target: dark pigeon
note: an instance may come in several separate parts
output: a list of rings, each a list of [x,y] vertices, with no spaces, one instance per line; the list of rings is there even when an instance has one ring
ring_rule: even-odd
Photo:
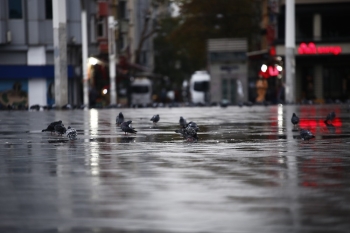
[[[123,122],[120,126],[123,132],[124,130],[125,134],[130,133],[135,133],[135,135],[137,131],[133,128],[131,126],[132,121],[125,121],[127,122]]]
[[[120,112],[116,119],[116,124],[119,125],[123,123],[124,121],[124,117],[122,113],[123,112]]]
[[[55,132],[60,135],[62,135],[66,133],[66,129],[63,124],[56,124],[54,127]]]
[[[192,142],[197,142],[198,140],[197,131],[198,133],[199,128],[196,123],[191,121],[183,128],[178,129],[180,130],[175,130],[176,133],[180,133],[183,137],[186,140]]]
[[[154,122],[152,123],[157,123],[160,119],[159,114],[155,115],[149,120],[152,121]]]
[[[47,131],[53,133],[51,132],[55,132],[55,126],[57,125],[61,125],[62,123],[62,122],[60,119],[59,121],[53,122],[48,125],[47,128],[42,130],[42,132],[43,132]]]
[[[305,129],[301,129],[300,132],[300,137],[304,140],[308,141],[313,138],[315,138],[315,137],[310,131]]]
[[[69,140],[76,140],[77,138],[77,133],[76,129],[73,128],[72,129],[69,125],[66,131],[66,136],[67,136]]]
[[[181,127],[185,128],[187,124],[186,120],[181,116],[180,115],[179,123]]]
[[[329,113],[326,117],[325,121],[324,121],[326,125],[328,124],[332,124],[333,119],[334,121],[335,116],[336,116],[334,111],[333,111]]]
[[[297,114],[293,113],[293,115],[291,119],[292,124],[293,122],[294,128],[299,122],[299,117],[295,115]]]

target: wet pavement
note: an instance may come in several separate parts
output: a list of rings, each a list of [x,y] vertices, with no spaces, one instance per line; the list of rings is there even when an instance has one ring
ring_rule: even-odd
[[[277,106],[230,107],[159,108],[47,111],[36,112],[18,111],[0,111],[0,232],[200,232],[350,232],[350,113],[345,105],[293,106]],[[187,143],[174,131],[179,128],[178,123],[180,116],[197,123],[200,129],[197,143]],[[61,119],[65,125],[77,129],[79,138],[75,141],[66,141],[60,136],[41,131],[51,122]],[[301,119],[299,126],[310,130],[317,137],[308,142],[302,141],[290,120],[294,111]],[[121,110],[127,120],[132,120],[134,128],[138,131],[136,135],[125,135],[115,124],[116,116]],[[335,111],[336,117],[331,126],[326,126],[323,121],[330,111]],[[149,119],[155,114],[160,114],[160,121],[154,125]]]

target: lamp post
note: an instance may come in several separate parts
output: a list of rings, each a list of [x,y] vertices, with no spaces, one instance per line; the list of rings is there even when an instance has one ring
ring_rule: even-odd
[[[89,106],[89,98],[88,93],[89,89],[88,85],[88,74],[87,70],[88,56],[88,50],[87,29],[87,21],[86,4],[85,0],[81,0],[81,19],[82,39],[82,71],[83,91],[83,101],[84,107],[86,110]]]
[[[295,48],[295,1],[293,0],[286,0],[286,13],[285,36],[285,46],[286,50],[285,50],[286,72],[286,89],[285,87],[286,101],[289,103],[294,103],[296,99],[295,98],[295,56],[294,52]]]
[[[53,30],[54,52],[54,69],[55,91],[55,106],[60,107],[68,103],[68,95],[67,60],[67,44],[66,40],[67,36],[66,27],[66,1],[53,0],[52,4],[53,8]]]
[[[118,22],[114,20],[114,16],[109,15],[108,20],[108,26],[109,30],[108,34],[109,52],[109,66],[110,86],[110,105],[114,105],[117,103],[116,86],[116,50],[115,35],[115,31],[118,26]]]

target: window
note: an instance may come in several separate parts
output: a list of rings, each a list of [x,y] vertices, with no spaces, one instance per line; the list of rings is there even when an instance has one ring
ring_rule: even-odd
[[[207,81],[204,81],[200,82],[194,82],[194,90],[196,91],[207,92],[209,89],[209,82]]]
[[[52,19],[53,17],[52,4],[52,0],[45,0],[45,15],[46,19]]]
[[[104,37],[106,36],[106,32],[104,31],[106,31],[104,19],[101,19],[97,21],[97,35],[98,39],[100,37]]]
[[[312,40],[313,38],[313,16],[311,15],[298,15],[298,17],[296,17],[296,39],[299,40]]]
[[[237,84],[237,80],[235,79],[230,79],[230,99],[231,103],[235,103],[236,101]]]
[[[23,18],[22,1],[23,0],[8,0],[9,12],[9,18],[12,19],[19,19]]]
[[[149,92],[149,87],[147,86],[136,85],[132,86],[132,93],[143,94],[145,94]]]
[[[222,99],[224,99],[228,100],[228,79],[222,79]]]
[[[350,30],[349,32],[348,28],[349,15],[338,14],[336,15],[322,15],[322,37],[325,39],[338,39],[344,37],[349,38],[350,36]]]
[[[121,19],[125,19],[129,18],[127,16],[127,5],[126,1],[120,1],[119,3],[120,17]]]

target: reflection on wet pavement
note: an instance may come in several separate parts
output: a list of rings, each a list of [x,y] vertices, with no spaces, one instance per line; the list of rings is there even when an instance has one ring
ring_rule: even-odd
[[[350,228],[350,155],[350,114],[342,105],[323,105],[319,106],[273,106],[237,107],[130,109],[82,110],[34,112],[0,112],[0,232],[347,232]],[[200,129],[198,143],[187,143],[176,132],[180,116],[197,123]],[[63,137],[40,131],[51,122],[61,119],[66,126],[70,125],[78,131],[78,140],[68,141]],[[305,142],[300,139],[298,130],[294,130],[290,120],[294,111],[300,118],[299,128],[306,128],[316,135],[315,139]],[[132,126],[138,131],[136,135],[125,135],[115,123],[115,118],[121,110],[126,120],[132,120]],[[325,124],[324,120],[329,111],[335,111],[336,117],[331,126]],[[156,113],[162,118],[155,126],[149,119]]]

